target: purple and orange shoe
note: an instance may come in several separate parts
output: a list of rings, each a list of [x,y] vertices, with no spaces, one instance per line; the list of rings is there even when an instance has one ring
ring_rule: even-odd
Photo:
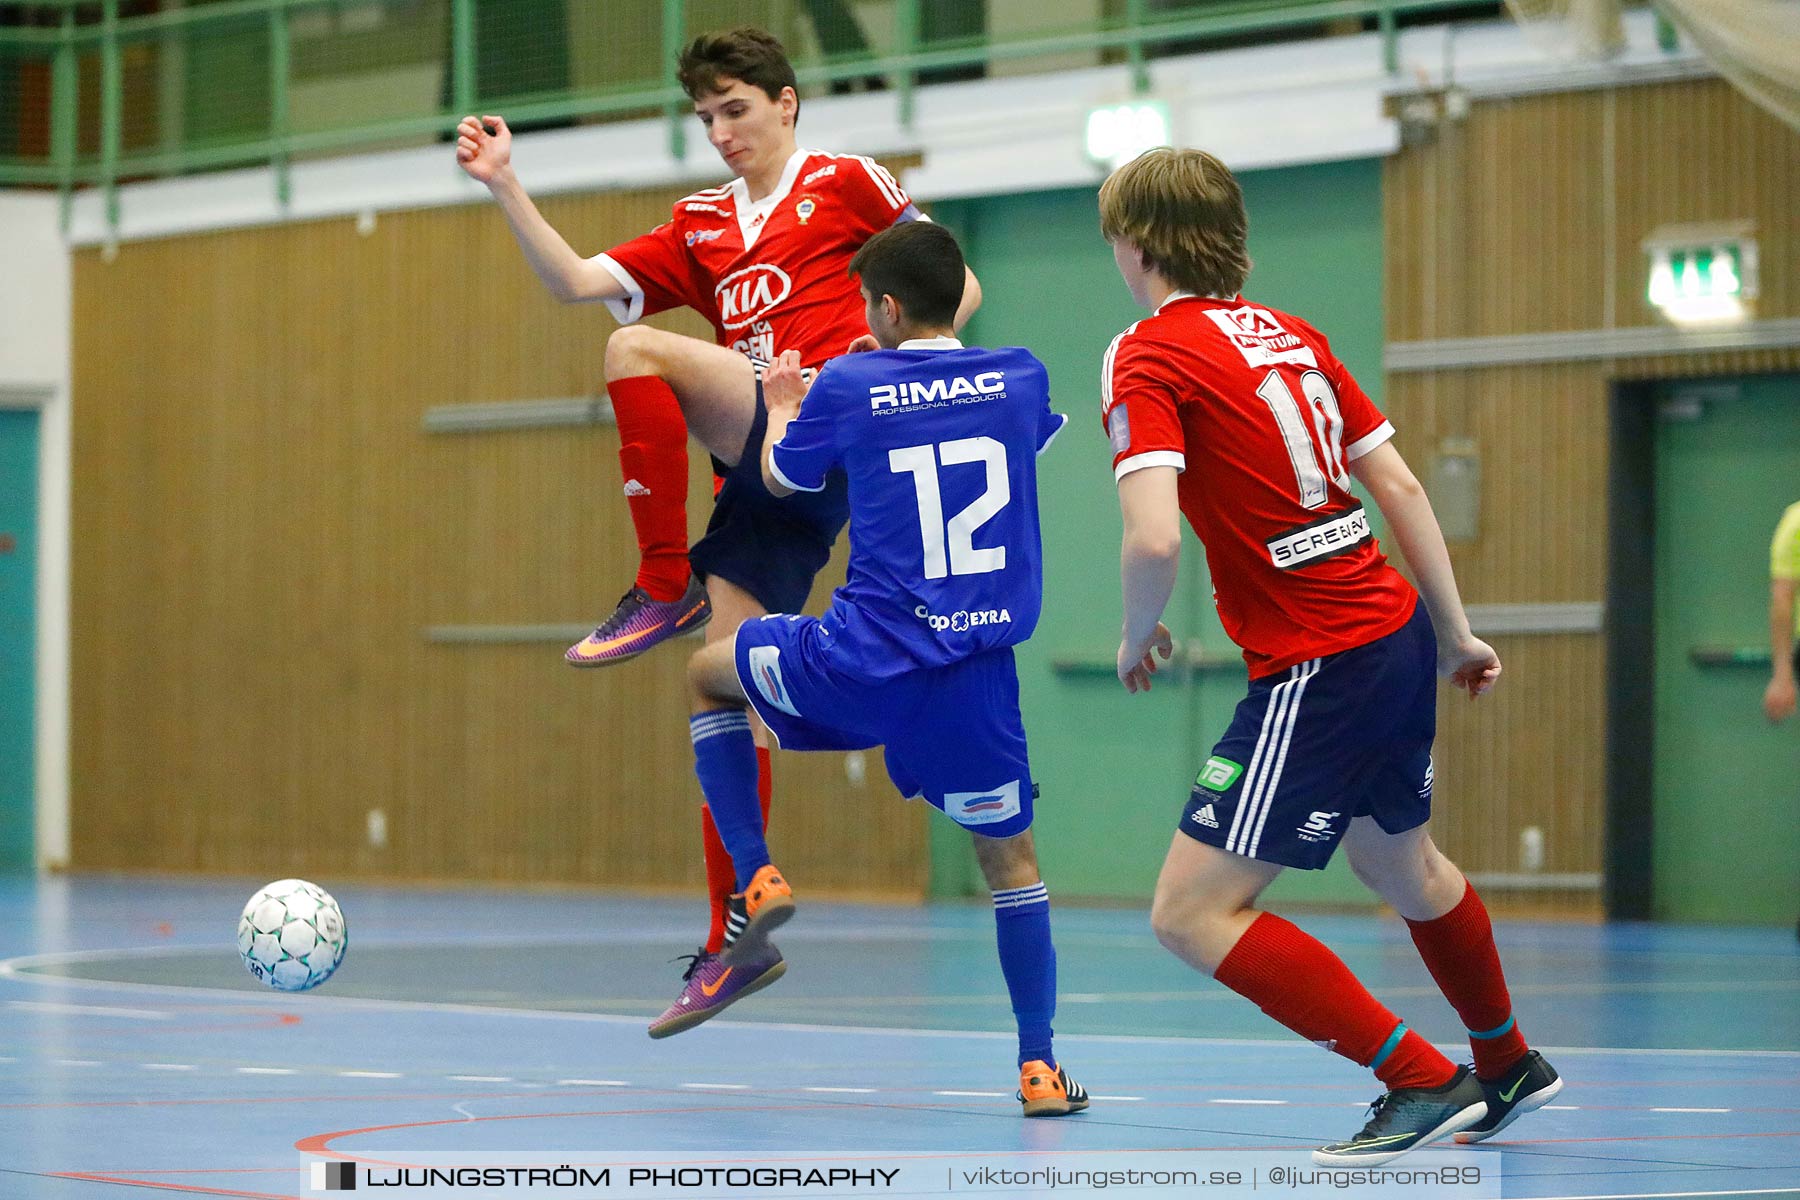
[[[728,965],[717,955],[702,950],[689,957],[689,965],[683,976],[685,986],[676,1001],[647,1028],[651,1039],[665,1038],[689,1029],[713,1017],[737,1000],[769,986],[785,974],[787,966],[779,951],[771,943],[762,955],[751,961],[742,961]]]
[[[683,595],[677,602],[654,601],[643,589],[634,586],[621,599],[612,615],[583,640],[567,650],[565,660],[576,667],[597,667],[618,664],[641,654],[663,641],[702,628],[713,615],[702,581],[696,576],[691,578]]]

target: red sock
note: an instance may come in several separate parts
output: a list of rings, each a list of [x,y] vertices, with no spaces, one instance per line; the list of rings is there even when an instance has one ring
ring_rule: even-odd
[[[635,583],[655,600],[665,602],[680,599],[688,583],[686,492],[688,484],[687,428],[673,390],[657,376],[636,376],[607,383],[620,435],[620,457],[626,495],[642,558]]]
[[[1215,971],[1215,978],[1294,1032],[1361,1065],[1369,1066],[1388,1088],[1440,1088],[1457,1070],[1445,1057],[1380,1004],[1331,950],[1287,921],[1269,913],[1261,913]]]
[[[710,925],[705,948],[709,953],[719,953],[723,948],[727,901],[736,889],[735,869],[719,835],[710,810],[702,805],[703,849],[707,875],[710,909]],[[770,750],[759,745],[756,750],[758,762],[758,791],[764,826],[767,829],[772,797],[772,775]]]
[[[1526,1053],[1529,1048],[1513,1019],[1510,999],[1487,910],[1472,885],[1467,885],[1462,900],[1448,913],[1431,921],[1407,922],[1413,940],[1429,972],[1469,1030],[1477,1075],[1486,1080],[1498,1079]]]

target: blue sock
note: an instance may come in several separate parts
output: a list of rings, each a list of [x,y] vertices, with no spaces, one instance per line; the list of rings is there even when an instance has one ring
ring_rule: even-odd
[[[1054,1068],[1057,1064],[1052,1049],[1052,1026],[1056,997],[1056,959],[1051,934],[1048,894],[1043,883],[993,892],[999,955],[1019,1033],[1019,1065],[1038,1059]]]
[[[691,716],[690,731],[695,753],[695,771],[721,839],[732,859],[740,891],[762,866],[770,864],[758,792],[758,762],[747,713],[742,708],[724,708]]]

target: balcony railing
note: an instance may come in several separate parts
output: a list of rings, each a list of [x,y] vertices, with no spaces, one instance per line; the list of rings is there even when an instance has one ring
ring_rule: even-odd
[[[1142,89],[1155,56],[1259,40],[1379,29],[1383,68],[1394,71],[1397,27],[1406,21],[1498,14],[1499,4],[1470,0],[1068,0],[1039,4],[1031,28],[999,30],[987,3],[959,0],[419,0],[0,0],[0,186],[52,186],[67,199],[80,188],[100,188],[110,223],[116,224],[121,181],[269,164],[278,200],[286,203],[289,165],[294,159],[443,139],[464,113],[501,111],[521,130],[655,115],[666,122],[670,150],[682,154],[690,107],[672,77],[680,48],[700,30],[741,23],[761,24],[780,35],[793,53],[803,96],[870,90],[890,95],[903,128],[912,122],[917,90],[933,82],[1114,63],[1129,65]]]

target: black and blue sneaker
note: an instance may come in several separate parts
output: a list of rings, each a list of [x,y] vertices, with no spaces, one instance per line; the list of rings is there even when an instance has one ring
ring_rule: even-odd
[[[1349,1141],[1328,1145],[1312,1152],[1312,1161],[1321,1166],[1379,1166],[1482,1121],[1488,1110],[1482,1083],[1468,1067],[1460,1067],[1449,1082],[1437,1089],[1400,1089],[1386,1092],[1370,1105],[1370,1118],[1361,1131]]]
[[[1457,1143],[1470,1144],[1480,1142],[1494,1135],[1522,1115],[1545,1105],[1563,1090],[1564,1083],[1554,1068],[1536,1050],[1531,1050],[1496,1081],[1483,1081],[1488,1111],[1483,1119],[1456,1134]]]

